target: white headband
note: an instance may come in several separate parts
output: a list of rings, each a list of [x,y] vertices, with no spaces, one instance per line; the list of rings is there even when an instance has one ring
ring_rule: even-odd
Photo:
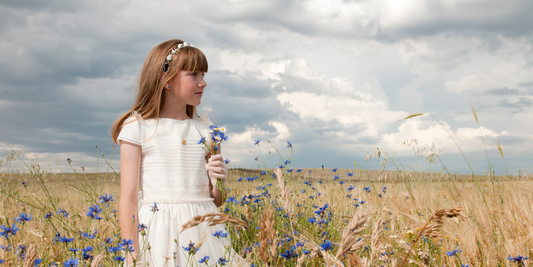
[[[178,46],[176,48],[172,49],[170,53],[167,56],[165,61],[163,65],[162,71],[165,72],[167,71],[168,67],[168,63],[171,62],[174,55],[178,50],[184,47],[193,47],[193,45],[189,43],[185,42],[178,44]]]

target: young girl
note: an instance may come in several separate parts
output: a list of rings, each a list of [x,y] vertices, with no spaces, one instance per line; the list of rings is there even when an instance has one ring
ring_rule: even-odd
[[[133,107],[115,122],[112,129],[112,138],[120,147],[121,179],[119,209],[119,224],[123,239],[133,239],[134,252],[127,256],[125,266],[145,266],[161,267],[166,266],[198,266],[205,263],[209,264],[224,263],[228,265],[238,262],[247,265],[229,247],[229,239],[224,236],[225,226],[221,225],[210,227],[204,223],[179,233],[184,223],[196,216],[218,211],[217,207],[225,203],[221,191],[214,186],[217,180],[226,181],[227,169],[221,154],[211,156],[198,142],[201,138],[210,136],[208,126],[197,116],[195,107],[200,104],[206,85],[204,75],[208,70],[208,64],[205,56],[200,50],[185,42],[176,39],[161,43],[151,50],[144,63],[140,74],[138,95]],[[142,192],[138,192],[140,181]]]

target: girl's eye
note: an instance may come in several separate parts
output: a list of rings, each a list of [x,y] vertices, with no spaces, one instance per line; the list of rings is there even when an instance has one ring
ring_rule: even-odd
[[[198,73],[194,72],[190,74],[193,76],[196,76],[197,74]]]

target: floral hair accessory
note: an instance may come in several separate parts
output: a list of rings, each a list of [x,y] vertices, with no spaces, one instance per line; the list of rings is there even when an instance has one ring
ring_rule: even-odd
[[[175,53],[180,49],[184,47],[193,47],[193,45],[189,43],[185,42],[178,44],[178,46],[171,50],[171,51],[167,56],[162,68],[162,71],[165,72],[168,70],[168,63],[172,61],[172,58]]]

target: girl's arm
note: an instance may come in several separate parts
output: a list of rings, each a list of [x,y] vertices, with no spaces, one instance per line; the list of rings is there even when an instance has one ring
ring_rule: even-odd
[[[141,146],[122,141],[120,147],[120,188],[119,211],[119,225],[121,232],[122,238],[127,240],[132,239],[134,242],[134,252],[126,256],[126,266],[133,263],[132,259],[137,257],[138,247],[138,196],[140,171],[141,157]]]

